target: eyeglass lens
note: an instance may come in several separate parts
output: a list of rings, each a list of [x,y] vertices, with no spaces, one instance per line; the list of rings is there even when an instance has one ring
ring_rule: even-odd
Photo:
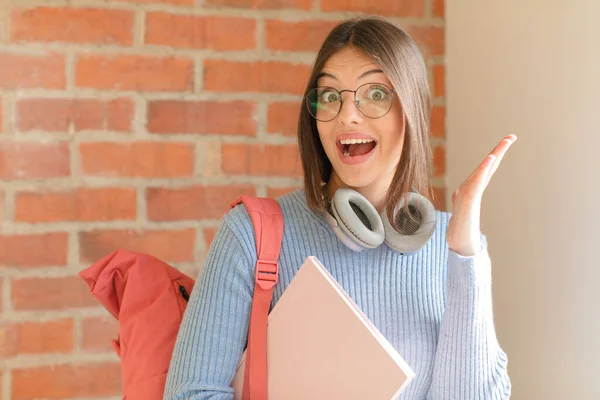
[[[356,105],[360,112],[367,117],[372,118],[379,118],[385,115],[391,107],[393,94],[390,89],[385,85],[374,83],[369,83],[360,86],[356,91]],[[310,91],[306,98],[309,111],[314,118],[321,121],[329,121],[335,118],[341,109],[343,99],[341,92],[331,87],[318,87]]]

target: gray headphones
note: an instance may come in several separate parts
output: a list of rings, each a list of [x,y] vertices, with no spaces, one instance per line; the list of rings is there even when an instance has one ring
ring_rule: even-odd
[[[338,188],[330,202],[330,210],[324,213],[326,219],[339,239],[349,248],[358,252],[377,247],[385,242],[392,249],[402,255],[411,255],[421,250],[429,240],[435,231],[437,214],[435,208],[427,198],[413,191],[409,193],[405,201],[398,205],[393,214],[400,230],[394,229],[390,223],[385,210],[379,214],[373,205],[361,194],[351,189],[345,188]],[[409,212],[406,212],[404,207],[407,201]]]

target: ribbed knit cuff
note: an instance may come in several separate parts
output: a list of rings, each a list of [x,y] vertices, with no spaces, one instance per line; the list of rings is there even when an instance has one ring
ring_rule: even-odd
[[[448,283],[450,287],[455,286],[469,288],[473,288],[491,285],[491,262],[488,251],[487,242],[482,234],[482,246],[480,250],[477,254],[470,256],[463,256],[450,249],[448,251]]]

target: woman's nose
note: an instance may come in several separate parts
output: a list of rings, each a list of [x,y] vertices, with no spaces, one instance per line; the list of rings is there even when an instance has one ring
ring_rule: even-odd
[[[354,97],[353,93],[345,93],[346,97],[343,99],[338,117],[341,122],[346,125],[362,121],[362,115],[358,109],[354,101]]]

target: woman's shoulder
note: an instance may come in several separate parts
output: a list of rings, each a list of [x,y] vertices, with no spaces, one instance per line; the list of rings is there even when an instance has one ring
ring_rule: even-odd
[[[279,205],[285,220],[300,218],[305,218],[310,211],[306,202],[306,198],[302,189],[297,189],[273,198]],[[249,214],[247,209],[243,204],[239,204],[229,210],[223,217],[223,224],[225,224],[232,230],[234,234],[240,238],[245,238],[254,239],[254,228]]]

